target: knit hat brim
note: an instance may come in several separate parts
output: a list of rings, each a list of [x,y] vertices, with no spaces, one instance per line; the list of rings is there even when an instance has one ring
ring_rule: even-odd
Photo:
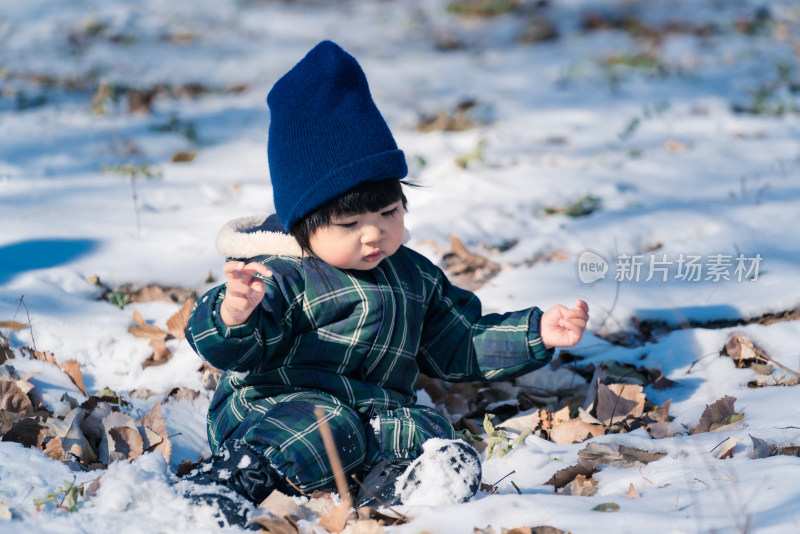
[[[346,192],[360,183],[369,180],[381,180],[394,178],[401,179],[408,175],[408,170],[403,151],[395,149],[365,157],[349,163],[329,173],[318,181],[315,187],[309,189],[295,201],[285,218],[284,225],[288,231],[302,216],[324,204],[328,201]]]

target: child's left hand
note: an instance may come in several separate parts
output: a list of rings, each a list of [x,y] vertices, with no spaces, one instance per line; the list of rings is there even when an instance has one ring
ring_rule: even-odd
[[[576,305],[572,310],[560,305],[554,306],[543,313],[540,324],[540,335],[544,345],[548,349],[555,347],[570,347],[576,345],[582,337],[589,319],[587,302],[578,299]]]

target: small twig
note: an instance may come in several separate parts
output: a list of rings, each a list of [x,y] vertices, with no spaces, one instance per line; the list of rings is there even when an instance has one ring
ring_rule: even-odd
[[[31,335],[31,342],[33,346],[34,351],[38,352],[38,349],[36,347],[34,335],[29,312],[27,306],[24,302],[24,293],[20,298],[20,303],[25,309],[29,327]]]
[[[130,177],[131,191],[133,204],[135,215],[137,231],[137,238],[141,238],[141,228],[137,194],[135,186],[136,170],[135,162],[130,168]]]
[[[517,492],[518,494],[522,494],[522,492],[519,487],[515,484],[513,480],[510,482]]]
[[[639,471],[640,476],[649,483],[654,486],[657,486],[653,482],[643,475],[641,471],[641,466],[638,471]]]
[[[730,437],[728,437],[723,440],[723,441],[719,443],[713,448],[709,451],[709,453],[713,453],[714,450],[724,443],[730,439]]]
[[[513,470],[507,474],[497,481],[496,483],[492,484],[492,487],[497,487],[497,485],[505,479],[513,474],[517,471]]]
[[[766,359],[769,363],[771,363],[792,374],[800,378],[800,373],[797,372],[792,370],[776,361],[772,358],[766,354],[759,355]]]
[[[300,494],[305,497],[309,497],[309,495],[297,486],[287,477],[285,477],[285,481]]]
[[[398,516],[398,519],[401,519],[407,522],[411,522],[408,517],[394,509],[375,495],[364,486],[358,479],[355,474],[352,474],[351,477],[362,490],[378,502],[383,506]]]
[[[332,432],[326,418],[324,410],[318,406],[313,409],[318,422],[319,428],[323,441],[331,466],[337,488],[343,503],[347,505],[348,509],[352,507],[353,503],[345,477],[343,468],[336,447]]]

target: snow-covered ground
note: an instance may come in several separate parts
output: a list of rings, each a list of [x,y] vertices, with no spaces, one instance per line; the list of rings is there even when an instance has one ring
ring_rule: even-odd
[[[582,366],[611,359],[662,370],[675,387],[644,390],[655,405],[671,400],[673,438],[653,439],[643,430],[592,439],[668,454],[641,469],[606,467],[595,475],[597,496],[557,496],[546,482],[557,470],[572,464],[588,442],[563,446],[533,436],[506,456],[484,461],[484,482],[492,484],[513,470],[494,496],[482,492],[471,504],[409,511],[414,521],[390,531],[440,533],[546,525],[573,532],[800,532],[800,459],[788,455],[756,459],[748,434],[784,446],[800,443],[798,387],[747,388],[755,373],[717,356],[733,331],[745,334],[785,368],[800,370],[798,321],[704,329],[701,323],[755,318],[800,309],[800,7],[790,0],[571,0],[492,2],[521,5],[508,15],[473,17],[452,13],[444,0],[347,1],[185,0],[30,1],[0,5],[0,321],[29,322],[29,326],[9,334],[9,345],[52,352],[57,361],[77,360],[88,394],[107,387],[124,395],[146,387],[155,395],[130,397],[129,411],[137,420],[177,387],[200,391],[199,398],[164,401],[162,409],[173,447],[169,463],[157,452],[98,471],[80,472],[16,443],[0,442],[0,512],[0,532],[214,532],[211,511],[182,500],[172,484],[178,464],[206,455],[205,412],[211,394],[203,385],[199,359],[184,342],[168,341],[174,355],[165,365],[142,367],[153,351],[147,341],[127,333],[135,309],[150,323],[163,326],[180,305],[164,302],[132,303],[122,309],[98,298],[103,291],[91,277],[111,288],[127,283],[191,288],[201,294],[223,278],[214,240],[218,229],[231,218],[271,212],[272,198],[266,159],[268,114],[264,98],[274,82],[321,39],[333,39],[356,57],[420,187],[408,190],[410,245],[439,262],[451,235],[504,268],[478,291],[487,312],[588,301],[591,332],[574,352]],[[63,410],[62,394],[86,399],[55,366],[19,356],[7,362],[34,384],[50,410]],[[726,395],[733,396],[744,423],[726,432],[689,435],[707,405]],[[35,514],[34,502],[70,482],[87,483],[103,473],[100,489],[73,513],[47,506]],[[466,101],[472,129],[419,132],[421,118],[454,111]],[[711,450],[727,437],[743,438],[730,459],[717,459]],[[521,38],[546,21],[558,37],[533,44]],[[635,344],[641,322],[664,322],[663,334]],[[158,89],[149,107],[128,108],[132,93]],[[615,514],[591,511],[605,501],[621,506]],[[195,155],[190,162],[171,162],[179,152]],[[585,216],[568,215],[582,200]],[[625,497],[632,483],[642,498]]]

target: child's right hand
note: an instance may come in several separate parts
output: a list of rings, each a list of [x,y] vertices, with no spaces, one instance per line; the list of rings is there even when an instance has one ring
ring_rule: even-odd
[[[269,278],[273,273],[261,263],[253,262],[246,264],[240,261],[231,261],[224,264],[223,271],[227,279],[226,294],[220,306],[220,313],[222,321],[229,326],[236,326],[246,322],[265,294],[265,284],[254,275],[258,274]]]

